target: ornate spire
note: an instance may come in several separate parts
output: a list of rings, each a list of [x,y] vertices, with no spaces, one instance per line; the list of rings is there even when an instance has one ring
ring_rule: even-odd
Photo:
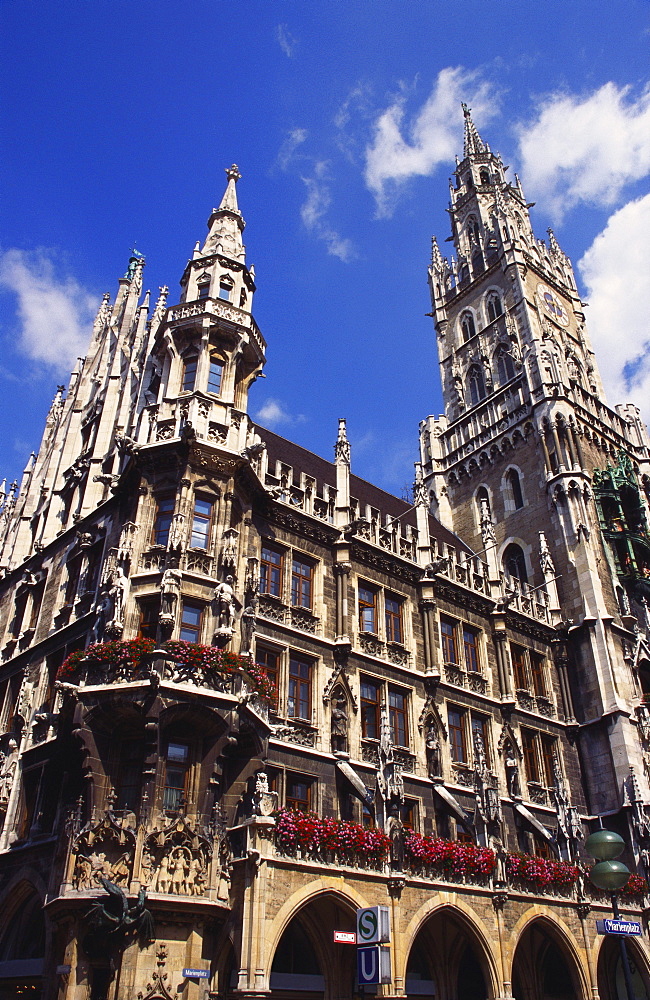
[[[475,126],[471,117],[471,109],[464,103],[461,104],[465,119],[464,142],[464,158],[473,154],[477,154],[489,152],[489,146],[481,138]]]
[[[236,164],[234,164],[230,167],[225,169],[228,179],[227,187],[218,210],[222,211],[224,210],[240,214],[237,201],[236,183],[242,177]]]
[[[431,263],[433,268],[437,271],[443,273],[445,270],[445,263],[440,251],[436,236],[432,236],[431,257]]]

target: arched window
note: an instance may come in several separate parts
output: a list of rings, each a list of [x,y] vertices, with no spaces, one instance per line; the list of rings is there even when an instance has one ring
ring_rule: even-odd
[[[194,389],[195,385],[198,363],[198,355],[192,354],[183,357],[183,371],[181,387],[182,391],[190,391]]]
[[[487,517],[491,519],[492,515],[488,491],[487,491],[486,487],[480,487],[475,494],[475,499],[477,511],[478,524],[481,526],[485,517]]]
[[[506,548],[503,554],[503,567],[505,572],[509,577],[522,583],[528,583],[528,579],[524,554],[520,546],[514,543],[510,543]]]
[[[505,479],[509,494],[509,499],[512,503],[513,509],[521,509],[524,505],[520,479],[519,474],[516,469],[509,469],[506,474]]]
[[[470,275],[469,270],[469,266],[465,261],[461,266],[459,272],[459,278],[460,282],[468,280]]]
[[[219,298],[225,300],[230,301],[232,296],[233,287],[233,283],[229,276],[221,276],[219,288]]]
[[[222,361],[217,356],[213,355],[210,358],[207,391],[214,394],[219,395],[221,390],[223,371],[224,366]]]
[[[479,365],[474,365],[469,371],[467,380],[468,392],[471,404],[474,405],[481,401],[486,395],[484,376],[482,370]]]
[[[474,276],[478,275],[484,271],[485,267],[482,253],[480,249],[477,249],[472,257],[472,267]]]
[[[210,288],[210,279],[208,278],[206,279],[202,279],[197,285],[197,295],[199,300],[203,300],[209,298]]]
[[[472,338],[476,332],[474,320],[472,313],[468,312],[464,312],[461,318],[461,325],[463,340],[466,341]]]
[[[470,244],[473,242],[478,243],[480,239],[480,227],[477,218],[473,215],[468,218],[466,230]]]
[[[480,169],[480,181],[481,185],[490,185],[490,176],[489,172],[486,168]]]
[[[498,294],[493,293],[488,298],[487,305],[488,322],[492,322],[504,313],[501,300]]]
[[[511,354],[506,348],[502,348],[498,351],[496,359],[499,384],[503,385],[515,376],[515,371],[514,362]]]

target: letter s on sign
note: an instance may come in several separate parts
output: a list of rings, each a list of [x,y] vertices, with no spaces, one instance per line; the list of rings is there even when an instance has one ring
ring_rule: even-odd
[[[358,927],[359,933],[362,939],[366,941],[376,937],[378,928],[377,915],[373,910],[366,910],[360,915]]]

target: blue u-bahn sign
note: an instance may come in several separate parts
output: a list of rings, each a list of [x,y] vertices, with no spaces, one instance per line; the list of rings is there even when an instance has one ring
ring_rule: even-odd
[[[377,944],[367,946],[357,948],[357,969],[359,986],[387,984],[391,982],[390,949]]]

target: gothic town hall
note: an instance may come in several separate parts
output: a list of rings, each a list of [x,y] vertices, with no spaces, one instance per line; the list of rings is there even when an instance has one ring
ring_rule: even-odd
[[[444,258],[434,238],[428,274],[446,412],[421,421],[412,503],[356,477],[344,419],[332,418],[333,460],[322,458],[256,424],[247,413],[248,390],[265,365],[266,342],[253,317],[255,271],[247,265],[235,166],[182,275],[180,301],[143,294],[144,258],[134,253],[114,296],[102,300],[85,358],[52,400],[39,451],[2,498],[0,537],[0,998],[59,1000],[333,1000],[369,995],[444,1000],[617,1000],[626,996],[619,939],[597,933],[596,922],[611,915],[611,900],[590,881],[584,840],[602,826],[621,835],[631,876],[619,895],[620,915],[646,924],[650,865],[650,441],[636,406],[607,404],[571,265],[550,230],[545,241],[533,234],[523,188],[483,140],[465,107],[465,142],[451,188],[452,259]],[[378,906],[390,925],[383,985],[360,984],[354,940],[356,910]],[[650,952],[646,930],[626,943],[636,1000],[650,999]],[[334,932],[347,932],[353,944],[335,943]]]

